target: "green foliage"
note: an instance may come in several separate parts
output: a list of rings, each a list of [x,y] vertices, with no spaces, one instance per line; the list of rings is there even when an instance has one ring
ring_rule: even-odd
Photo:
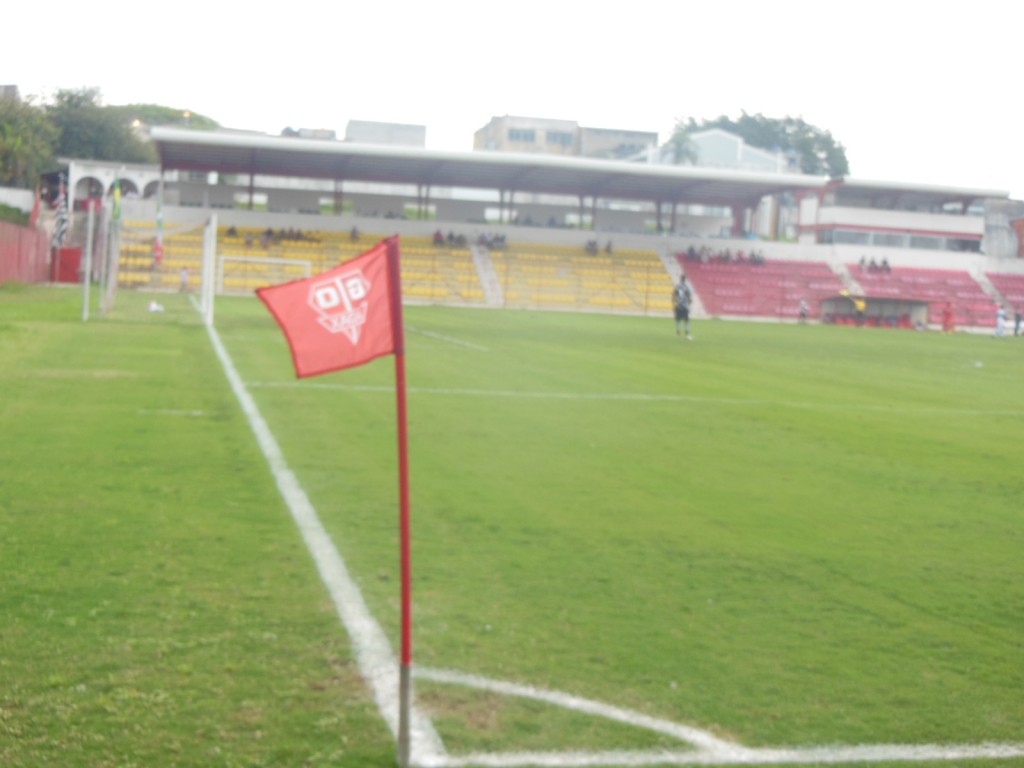
[[[136,120],[148,126],[167,126],[197,130],[212,130],[218,128],[219,124],[211,118],[197,114],[186,109],[180,109],[152,104],[131,104],[120,106],[114,106],[109,108],[119,112],[124,120],[129,124]]]
[[[32,189],[37,185],[41,174],[51,170],[57,141],[57,131],[47,118],[44,111],[30,103],[7,98],[0,100],[0,185]]]
[[[51,104],[37,106],[29,101],[0,98],[0,185],[33,189],[39,182],[40,176],[53,170],[57,157],[132,163],[156,163],[156,148],[135,131],[138,125],[170,125],[208,131],[219,126],[213,119],[184,110],[149,104],[103,106],[99,89],[58,90]]]
[[[27,225],[29,221],[29,215],[19,209],[0,203],[0,221],[5,221],[20,225]]]
[[[679,121],[672,135],[666,144],[671,153],[674,164],[696,164],[699,159],[698,152],[690,140],[690,136],[694,130],[692,126]]]
[[[55,96],[53,104],[47,107],[47,112],[59,133],[57,151],[59,155],[70,158],[144,163],[155,162],[156,156],[153,146],[138,139],[133,132],[131,123],[120,109],[103,107],[99,90],[94,88],[76,90],[59,90]]]
[[[849,175],[849,168],[844,147],[833,138],[830,132],[806,123],[802,118],[785,117],[781,119],[769,118],[761,114],[749,115],[744,111],[736,121],[724,115],[712,120],[705,119],[698,122],[692,117],[685,121],[677,121],[675,131],[669,141],[670,145],[686,147],[688,136],[696,131],[718,128],[738,136],[751,146],[771,151],[793,152],[797,155],[800,173],[837,177]]]

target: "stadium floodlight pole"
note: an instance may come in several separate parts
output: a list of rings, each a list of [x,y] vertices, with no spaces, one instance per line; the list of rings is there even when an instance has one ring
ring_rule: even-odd
[[[397,238],[391,238],[387,243],[387,249],[394,349],[398,437],[400,505],[401,614],[401,657],[399,675],[399,715],[397,741],[397,759],[400,768],[409,768],[411,752],[411,721],[412,612],[411,589],[411,528],[406,392],[405,345],[401,298],[399,247]]]

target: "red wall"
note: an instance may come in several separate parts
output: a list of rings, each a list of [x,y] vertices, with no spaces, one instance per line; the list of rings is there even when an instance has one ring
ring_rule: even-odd
[[[46,234],[43,230],[21,226],[7,222],[0,222],[0,283],[11,281],[32,283],[45,281],[48,277],[48,266],[49,244]]]

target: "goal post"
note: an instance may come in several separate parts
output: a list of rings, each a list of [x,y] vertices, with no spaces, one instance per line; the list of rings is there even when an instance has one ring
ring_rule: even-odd
[[[203,323],[213,324],[216,297],[251,295],[258,288],[308,277],[313,274],[313,259],[259,255],[260,251],[235,249],[218,241],[218,216],[214,212],[199,220],[175,222],[164,227],[148,218],[119,220],[113,216],[103,223],[107,233],[105,281],[102,291],[101,311],[105,314],[113,309],[118,291],[127,289],[158,293],[188,293],[196,303]]]
[[[200,311],[206,325],[212,325],[214,314],[215,276],[217,256],[216,250],[217,244],[217,217],[215,213],[210,217],[204,232],[201,280]]]
[[[111,217],[105,225],[107,239],[105,280],[101,309],[104,315],[113,309],[119,291],[127,289],[160,293],[190,293],[196,291],[201,298],[207,280],[204,274],[204,265],[208,259],[212,259],[216,249],[216,216],[206,216],[199,220],[186,221],[164,228],[147,217],[135,219]]]

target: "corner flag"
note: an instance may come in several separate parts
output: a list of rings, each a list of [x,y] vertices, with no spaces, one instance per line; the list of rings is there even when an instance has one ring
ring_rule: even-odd
[[[398,286],[399,275],[393,274],[388,254],[391,240],[385,240],[360,256],[316,276],[257,290],[258,295],[272,313],[284,332],[290,347],[297,376],[303,378],[357,366],[396,351],[401,334],[393,319],[395,295],[392,285]]]
[[[266,305],[284,332],[290,347],[297,376],[303,378],[362,365],[382,356],[394,354],[395,360],[400,505],[399,514],[401,577],[401,656],[399,683],[398,765],[407,768],[411,763],[412,602],[411,597],[411,527],[405,365],[398,236],[383,241],[361,255],[317,276],[257,290],[258,296]]]

